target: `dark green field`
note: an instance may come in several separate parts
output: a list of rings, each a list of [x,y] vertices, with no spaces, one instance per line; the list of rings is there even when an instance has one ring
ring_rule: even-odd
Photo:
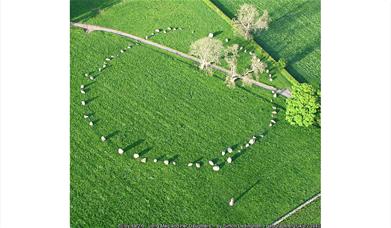
[[[305,128],[293,127],[284,120],[285,98],[277,98],[276,104],[270,103],[271,93],[258,88],[238,87],[231,89],[224,85],[223,75],[217,74],[209,76],[199,70],[193,63],[145,45],[134,45],[124,53],[118,52],[133,42],[128,39],[100,32],[86,33],[78,29],[71,29],[71,226],[76,227],[114,227],[121,223],[134,224],[269,224],[320,190],[320,129],[316,127]],[[151,38],[156,42],[187,52],[191,42],[212,32],[220,32],[217,38],[222,39],[227,38],[245,44],[243,40],[234,36],[232,29],[223,19],[201,1],[126,1],[110,6],[113,2],[71,1],[71,15],[73,19],[121,30],[143,37],[153,32],[156,28],[183,27],[182,31],[174,31]],[[234,148],[246,142],[253,134],[262,134],[266,136],[240,155],[232,164],[225,163],[219,172],[214,172],[207,160],[214,159],[223,162],[221,151],[229,146]],[[96,71],[110,54],[116,56],[105,70],[93,82],[83,75],[88,72]],[[273,104],[278,107],[277,125],[268,128]],[[175,159],[177,165],[166,166],[160,160],[157,164],[151,161],[162,156],[166,159]],[[283,76],[278,75],[273,85],[287,88],[289,84]],[[201,168],[187,167],[188,162],[201,159],[204,164]],[[134,152],[148,158],[145,164],[132,158]],[[84,113],[90,113],[95,126],[91,127],[83,117]],[[233,208],[227,205],[231,196],[238,200]],[[100,142],[101,135],[113,135],[107,142]],[[80,94],[80,84],[87,85],[86,94]],[[126,148],[123,156],[117,153],[117,148]],[[80,105],[82,100],[91,101],[85,106]],[[96,10],[103,5],[104,11]]]

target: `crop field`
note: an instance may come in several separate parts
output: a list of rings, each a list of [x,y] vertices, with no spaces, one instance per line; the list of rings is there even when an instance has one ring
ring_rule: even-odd
[[[238,86],[232,90],[224,84],[224,75],[217,73],[210,76],[200,71],[194,63],[143,44],[137,45],[129,39],[106,33],[98,32],[86,33],[79,29],[71,28],[71,210],[71,227],[114,227],[123,224],[269,224],[313,195],[320,191],[320,129],[316,127],[303,128],[290,126],[284,119],[285,98],[279,97],[273,100],[270,92],[259,88]],[[150,35],[156,28],[180,27],[184,29],[159,34],[150,40],[187,53],[192,42],[213,32],[218,39],[230,38],[228,44],[239,43],[249,49],[255,48],[233,34],[232,27],[201,1],[71,1],[71,19],[116,29],[143,37]],[[235,156],[232,164],[226,163],[220,152],[230,146],[236,152],[254,135],[258,136],[256,143]],[[271,84],[280,88],[286,88],[291,85],[284,77],[276,73],[276,77]],[[273,105],[277,107],[278,112],[275,126],[269,127]],[[209,159],[221,164],[220,172],[214,172],[209,164]],[[106,57],[114,56],[102,72],[98,72]],[[133,158],[135,152],[148,161],[143,163]],[[189,162],[200,161],[201,168],[187,166]],[[228,200],[233,197],[237,200],[234,207],[228,206]],[[241,65],[250,58],[241,54]],[[85,73],[95,76],[94,81],[84,77]],[[81,84],[85,87],[85,94],[80,93]],[[118,148],[125,150],[122,156],[117,152]],[[163,160],[170,160],[170,165],[163,164]],[[108,139],[102,143],[100,136],[104,136]]]
[[[233,1],[227,0],[212,0],[222,11],[232,18],[240,6],[245,3],[254,4],[261,12],[265,9],[269,11],[272,21],[268,30],[258,34],[255,38],[267,52],[277,59],[282,58],[287,59],[287,69],[299,82],[307,82],[318,88],[320,87],[320,0],[261,0],[237,0]]]

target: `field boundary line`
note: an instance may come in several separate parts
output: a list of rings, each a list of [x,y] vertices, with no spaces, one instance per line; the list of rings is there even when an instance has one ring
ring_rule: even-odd
[[[201,60],[195,57],[179,51],[163,45],[144,39],[134,35],[113,29],[99,26],[95,25],[80,23],[75,23],[71,22],[71,26],[72,26],[84,29],[88,33],[95,31],[101,31],[111,33],[130,38],[139,42],[159,48],[174,54],[193,61],[201,64]],[[250,79],[250,83],[258,87],[268,90],[273,91],[288,98],[292,97],[289,89],[279,89],[269,85]],[[214,69],[224,73],[230,76],[230,72],[229,70],[214,64],[210,64],[210,67]]]
[[[230,17],[224,13],[224,11],[217,6],[213,1],[214,0],[203,0],[203,1],[208,7],[214,11],[225,21],[235,30],[237,30],[235,26],[232,23],[232,21]],[[276,61],[266,50],[262,48],[262,46],[253,39],[251,41],[255,46],[258,51],[265,53],[268,59],[273,62],[276,63]],[[284,68],[285,69],[281,70],[281,74],[292,84],[299,84],[299,82]]]
[[[301,210],[302,209],[307,206],[321,197],[321,193],[319,193],[317,194],[306,201],[297,207],[287,213],[272,223],[271,226],[274,226],[279,224],[283,221],[290,217]]]

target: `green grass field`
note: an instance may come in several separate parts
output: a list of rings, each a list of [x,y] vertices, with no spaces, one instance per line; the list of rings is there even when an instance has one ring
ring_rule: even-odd
[[[321,200],[319,199],[307,206],[281,223],[282,224],[319,224],[321,223],[320,212],[319,214],[321,207]]]
[[[284,99],[279,97],[276,101],[280,111],[276,125],[266,132],[266,136],[235,160],[233,164],[225,164],[219,172],[213,172],[207,161],[215,158],[222,162],[221,149],[243,143],[253,135],[267,130],[271,112],[271,93],[257,88],[239,87],[231,90],[224,85],[222,75],[207,76],[192,63],[145,45],[134,46],[122,55],[119,50],[126,47],[132,41],[118,36],[97,32],[88,34],[78,29],[71,30],[71,227],[114,227],[121,223],[134,224],[231,224],[269,224],[301,203],[310,196],[320,191],[320,129],[316,127],[306,128],[293,127],[284,121]],[[218,39],[229,37],[238,42],[245,42],[234,37],[231,27],[201,1],[126,1],[110,6],[105,2],[95,1],[91,9],[89,4],[79,3],[78,11],[71,12],[72,18],[82,19],[89,23],[110,27],[144,37],[157,28],[165,28],[169,26],[179,26],[185,29],[151,38],[157,42],[187,52],[191,42],[211,32],[219,32]],[[83,74],[99,68],[107,56],[119,54],[101,74],[92,82],[85,78]],[[177,165],[166,166],[160,162],[156,164],[150,160],[161,157],[176,159]],[[187,163],[201,158],[205,165],[200,169],[187,167]],[[148,158],[149,162],[145,164],[133,159],[132,154],[137,152]],[[93,113],[94,127],[90,127],[83,117],[83,113]],[[278,75],[274,85],[284,87],[290,85],[283,77]],[[106,142],[100,142],[100,135],[114,135]],[[228,200],[233,196],[237,201],[234,207],[228,207]],[[87,94],[80,94],[80,84],[87,85]],[[103,5],[105,10],[91,16],[91,12]],[[122,156],[116,152],[119,147],[127,149]],[[81,100],[90,100],[86,107],[80,105]]]
[[[287,60],[287,70],[300,82],[307,82],[318,88],[320,87],[320,0],[314,0],[310,1],[306,0],[281,0],[277,1],[273,0],[237,0],[233,1],[227,0],[212,0],[222,11],[232,18],[240,6],[245,3],[254,4],[262,12],[265,8],[269,11],[272,21],[268,30],[263,32],[255,37],[258,43],[270,54],[277,59],[283,58]]]

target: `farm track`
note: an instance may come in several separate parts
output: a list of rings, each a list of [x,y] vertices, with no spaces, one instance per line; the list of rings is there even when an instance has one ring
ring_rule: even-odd
[[[134,35],[113,29],[108,28],[94,25],[79,23],[71,23],[71,27],[72,26],[84,29],[88,33],[95,31],[101,31],[111,33],[130,38],[139,42],[156,47],[157,48],[162,49],[169,52],[181,57],[188,59],[195,62],[199,63],[202,61],[195,57],[179,51],[163,45],[144,39]],[[250,80],[251,83],[256,86],[271,91],[275,91],[279,94],[288,98],[292,97],[289,89],[279,89],[274,87],[254,80]],[[229,70],[224,68],[217,65],[211,64],[210,67],[221,72],[225,74],[230,75]]]

